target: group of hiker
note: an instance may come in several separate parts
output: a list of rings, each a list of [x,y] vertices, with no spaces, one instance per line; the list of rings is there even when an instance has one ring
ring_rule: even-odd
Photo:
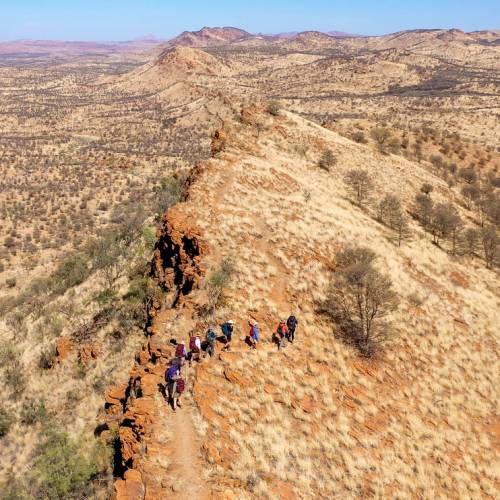
[[[172,343],[176,346],[174,358],[169,365],[165,373],[166,387],[166,397],[174,412],[182,406],[181,398],[186,388],[186,383],[181,371],[186,362],[191,366],[194,361],[201,362],[202,351],[206,351],[203,357],[209,356],[214,357],[217,339],[224,344],[222,351],[230,351],[235,322],[231,319],[219,325],[223,336],[218,336],[215,330],[215,325],[210,325],[205,335],[203,343],[199,334],[193,333],[190,338],[188,349],[183,341],[177,342],[172,339]],[[290,315],[287,320],[281,320],[273,333],[273,341],[277,344],[278,350],[284,349],[287,341],[292,344],[295,339],[295,334],[298,327],[298,320],[294,315]],[[261,335],[258,322],[252,321],[245,342],[251,349],[255,349],[260,341]]]

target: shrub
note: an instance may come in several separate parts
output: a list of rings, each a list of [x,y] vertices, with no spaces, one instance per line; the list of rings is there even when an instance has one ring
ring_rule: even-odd
[[[15,287],[17,282],[16,278],[10,278],[6,279],[5,283],[8,288],[13,288]]]
[[[33,474],[38,492],[38,497],[54,499],[77,498],[81,495],[84,496],[89,480],[98,473],[98,467],[93,461],[91,456],[85,456],[82,452],[82,443],[73,440],[63,433],[50,431],[38,448],[38,456],[35,463]]]
[[[368,172],[363,169],[352,169],[345,175],[344,180],[353,197],[355,198],[356,202],[360,207],[368,201],[369,196],[373,190],[373,182]]]
[[[88,277],[90,273],[87,261],[83,255],[75,255],[66,259],[51,276],[52,288],[53,292],[59,295],[64,294],[68,289],[80,284]]]
[[[28,399],[30,400],[25,401],[21,409],[21,421],[23,424],[30,425],[46,421],[48,416],[48,412],[46,408],[44,400]]]
[[[357,347],[364,356],[371,356],[388,340],[390,325],[383,319],[397,307],[397,297],[392,288],[392,283],[389,277],[385,276],[373,266],[377,255],[369,249],[362,247],[353,247],[337,254],[337,268],[332,278],[325,306],[325,311],[336,323],[343,338]]]
[[[266,108],[266,111],[273,116],[280,116],[281,106],[279,102],[275,100],[269,102]]]
[[[51,369],[54,365],[56,360],[57,355],[56,350],[53,346],[51,346],[41,351],[38,363],[39,368],[45,370]]]
[[[354,141],[361,144],[366,144],[368,141],[364,132],[360,131],[357,131],[353,133],[352,137],[353,141]]]
[[[14,415],[9,411],[5,409],[1,408],[0,409],[0,438],[4,437],[9,431],[11,427],[15,420]]]
[[[173,205],[177,203],[181,200],[185,182],[185,177],[176,175],[168,177],[163,177],[160,182],[160,185],[154,189],[155,195],[155,202],[154,211],[161,216]]]
[[[234,271],[234,265],[231,259],[227,258],[222,261],[219,267],[212,272],[207,281],[207,285],[209,300],[209,306],[212,312],[212,315],[215,315],[215,311],[221,300],[224,290],[228,285],[231,279],[231,276]]]
[[[433,186],[431,184],[427,183],[423,183],[420,189],[421,192],[426,195],[429,196],[433,190]]]
[[[474,170],[473,168],[469,167],[468,168],[464,168],[460,169],[458,174],[461,179],[465,182],[469,184],[474,184],[477,180],[477,175]]]
[[[325,170],[329,172],[332,167],[335,166],[337,160],[334,154],[330,149],[325,149],[327,150],[324,150],[318,162],[318,166],[324,170]]]
[[[5,381],[8,386],[11,389],[14,399],[19,399],[24,391],[26,384],[26,380],[24,372],[24,366],[20,360],[18,354],[17,356],[10,360],[5,371]]]
[[[390,137],[391,137],[391,131],[384,127],[374,127],[370,132],[371,137],[372,137],[379,146],[383,146],[388,142]]]

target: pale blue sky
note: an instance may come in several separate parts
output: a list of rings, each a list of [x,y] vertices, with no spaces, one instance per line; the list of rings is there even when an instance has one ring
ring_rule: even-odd
[[[380,34],[413,28],[448,28],[455,27],[467,31],[500,28],[500,2],[492,0],[380,0],[376,1],[360,0],[255,0],[251,1],[225,0],[49,0],[0,0],[0,40],[11,40],[24,38],[37,39],[82,40],[126,40],[152,33],[161,38],[169,38],[185,30],[195,30],[205,26],[237,26],[252,32],[276,33],[285,31],[320,30],[324,31],[335,30],[364,34]]]

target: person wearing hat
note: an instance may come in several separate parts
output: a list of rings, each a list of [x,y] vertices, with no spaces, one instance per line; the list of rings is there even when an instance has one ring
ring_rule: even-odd
[[[222,332],[225,338],[225,344],[222,350],[224,350],[229,351],[231,347],[232,336],[234,331],[234,320],[230,320],[220,325],[221,327]]]

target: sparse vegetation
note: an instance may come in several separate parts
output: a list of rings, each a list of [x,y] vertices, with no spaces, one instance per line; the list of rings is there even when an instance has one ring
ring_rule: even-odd
[[[352,169],[345,175],[344,180],[358,206],[363,206],[368,202],[374,186],[371,177],[367,171],[363,169]]]
[[[333,277],[325,307],[328,314],[334,321],[343,338],[352,343],[366,356],[372,356],[388,340],[390,327],[385,318],[397,307],[397,298],[392,286],[390,279],[375,268],[374,264],[376,257],[375,253],[365,247],[351,247],[337,254],[337,267]]]

